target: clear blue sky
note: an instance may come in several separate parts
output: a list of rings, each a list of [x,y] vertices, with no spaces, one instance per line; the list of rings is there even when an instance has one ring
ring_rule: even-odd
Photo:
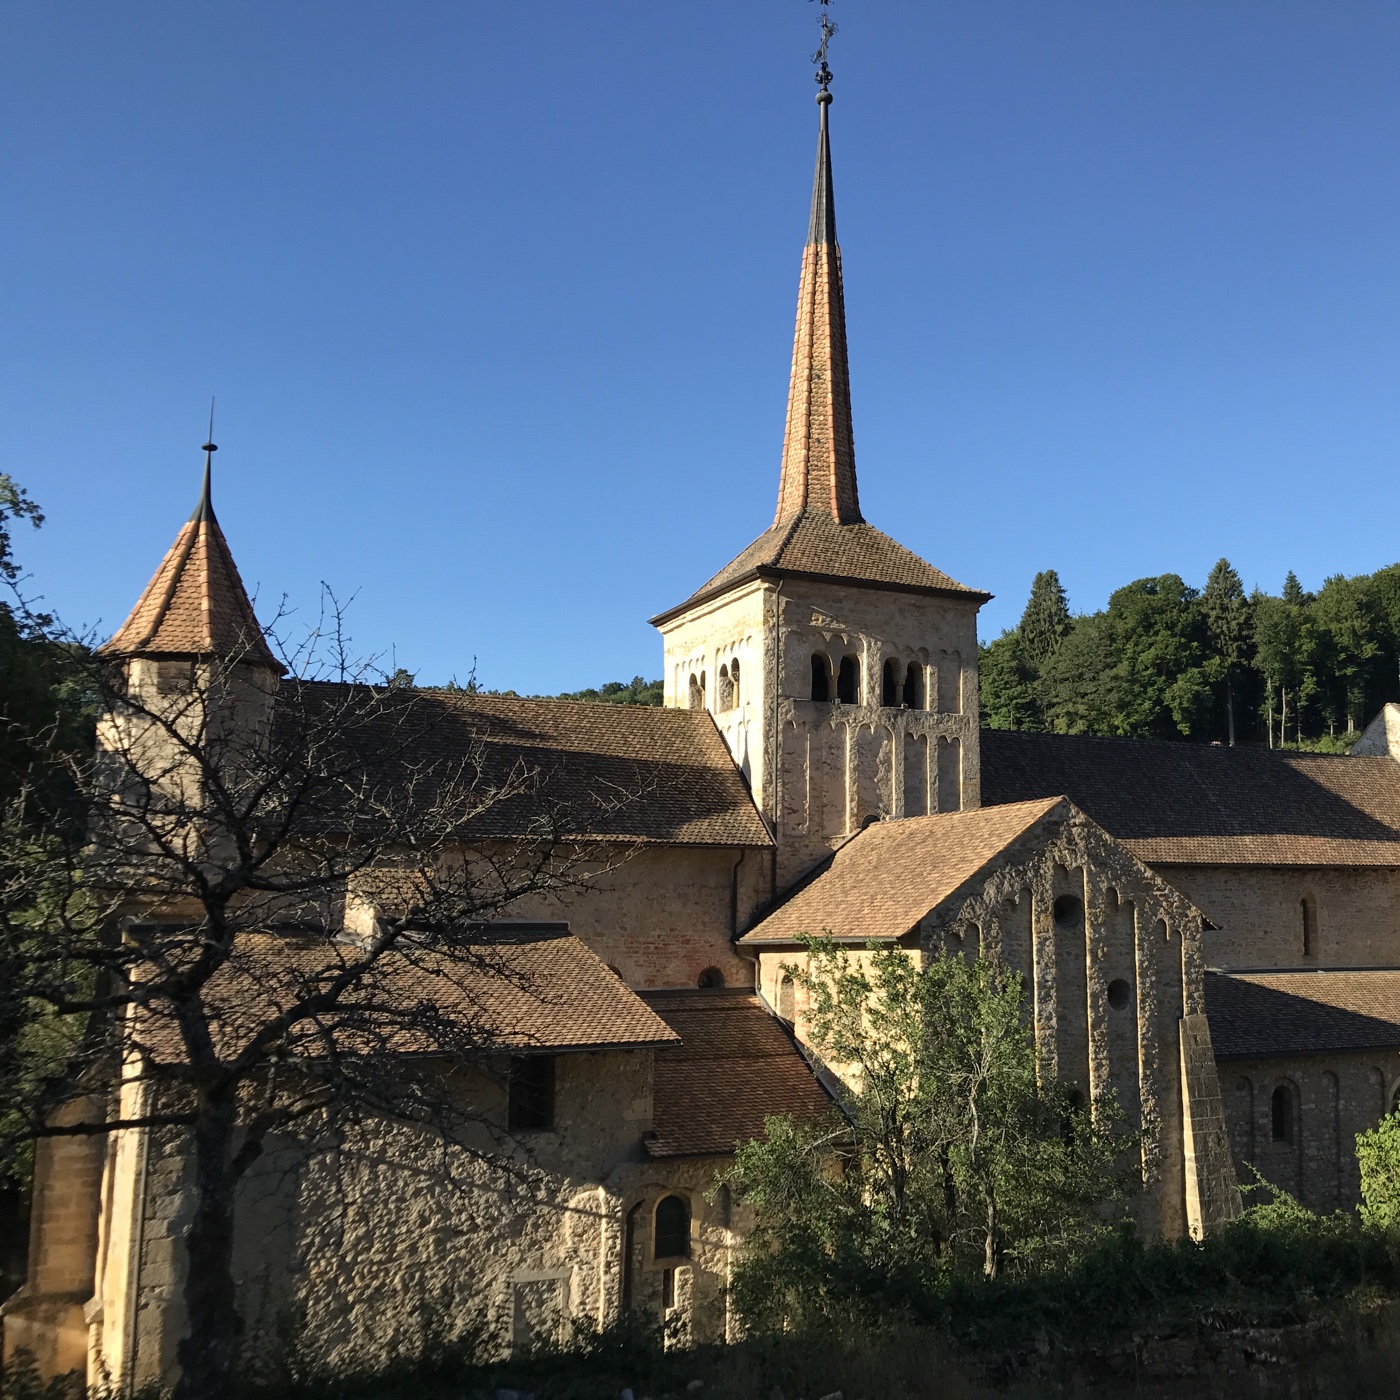
[[[796,286],[817,120],[810,66],[817,7],[800,0],[492,0],[216,0],[6,0],[0,13],[0,462],[48,511],[44,531],[16,542],[40,589],[69,620],[115,628],[194,503],[209,394],[218,394],[216,507],[262,610],[285,593],[308,615],[322,579],[355,598],[355,640],[436,681],[477,668],[486,685],[548,692],[659,671],[660,643],[644,619],[678,601],[767,526],[773,511]],[[1252,586],[1371,570],[1400,558],[1400,5],[1343,1],[835,0],[833,154],[847,285],[860,485],[866,517],[957,578],[998,595],[983,613],[985,637],[1016,621],[1035,570],[1058,567],[1077,610],[1096,609],[1121,582],[1170,569],[1197,583],[1224,553]]]

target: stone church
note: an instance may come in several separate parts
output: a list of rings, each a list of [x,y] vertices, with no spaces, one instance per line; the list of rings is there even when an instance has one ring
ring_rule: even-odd
[[[644,769],[641,797],[599,821],[598,838],[630,845],[631,858],[563,908],[536,900],[504,931],[516,959],[557,996],[497,1009],[500,1046],[510,1052],[529,1023],[531,1101],[484,1085],[487,1106],[549,1180],[545,1195],[516,1195],[484,1168],[466,1189],[410,1169],[415,1145],[389,1126],[340,1148],[334,1184],[320,1158],[249,1177],[240,1209],[238,1276],[253,1336],[294,1314],[334,1359],[372,1360],[413,1344],[426,1305],[478,1320],[500,1349],[527,1344],[572,1318],[606,1322],[630,1306],[677,1318],[697,1340],[731,1335],[724,1285],[745,1226],[742,1211],[712,1184],[738,1142],[763,1134],[765,1115],[827,1113],[836,1084],[804,1055],[804,1004],[788,973],[806,933],[901,947],[916,959],[949,947],[1001,958],[1023,974],[1040,1063],[1092,1093],[1111,1088],[1143,1132],[1141,1221],[1168,1236],[1208,1232],[1240,1209],[1235,1176],[1250,1165],[1319,1209],[1357,1198],[1352,1139],[1395,1104],[1400,1077],[1400,715],[1382,716],[1349,758],[979,730],[976,614],[991,595],[951,579],[863,519],[858,491],[828,127],[830,95],[823,91],[810,223],[803,257],[777,506],[771,525],[688,598],[653,618],[664,642],[665,708],[626,708],[424,690],[441,752],[479,745],[504,760],[544,766],[581,792]],[[129,1129],[102,1139],[54,1139],[39,1146],[28,1283],[4,1307],[6,1351],[29,1347],[51,1372],[76,1367],[120,1387],[170,1378],[180,1329],[181,1238],[189,1213],[185,1160],[170,1130]],[[231,640],[256,622],[207,493],[108,651],[139,684],[171,664],[232,663]],[[277,664],[243,649],[236,658],[276,700]]]

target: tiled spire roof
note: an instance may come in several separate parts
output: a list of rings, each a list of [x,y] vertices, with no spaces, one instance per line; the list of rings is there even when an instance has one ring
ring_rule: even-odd
[[[842,525],[861,522],[855,464],[840,253],[836,235],[828,124],[830,92],[819,92],[820,127],[808,239],[803,255],[778,502],[775,525],[809,510],[826,514]]]
[[[212,444],[206,444],[206,461],[200,499],[124,624],[99,651],[107,656],[166,655],[214,656],[227,661],[240,661],[282,670],[266,641],[211,505]]]
[[[808,237],[803,256],[777,510],[772,526],[683,603],[651,619],[659,626],[699,603],[753,577],[805,576],[900,590],[955,596],[980,604],[992,596],[959,583],[863,520],[859,505],[852,426],[841,260],[836,234],[828,122],[830,92],[819,92],[820,126]]]

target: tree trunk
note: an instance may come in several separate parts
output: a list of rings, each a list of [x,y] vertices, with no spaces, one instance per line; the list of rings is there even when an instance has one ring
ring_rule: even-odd
[[[1235,722],[1233,688],[1232,678],[1227,674],[1226,682],[1227,690],[1227,714],[1228,746],[1234,747],[1236,742],[1235,733]]]
[[[193,1132],[195,1171],[195,1208],[187,1239],[187,1271],[184,1289],[187,1333],[176,1348],[180,1373],[173,1400],[225,1400],[231,1393],[240,1322],[236,1309],[232,1264],[236,1178],[232,1166],[232,1149],[236,1125],[236,1106],[231,1091],[226,1101],[204,1102]]]
[[[1274,702],[1272,681],[1268,684],[1267,719],[1268,747],[1274,749],[1274,732],[1273,728],[1274,718]]]
[[[1287,691],[1286,686],[1281,688],[1280,735],[1280,747],[1286,746],[1286,724],[1287,702]]]
[[[994,1192],[988,1190],[985,1197],[986,1209],[984,1260],[984,1275],[990,1279],[996,1279],[998,1268],[998,1253],[996,1239],[998,1224],[998,1217]]]

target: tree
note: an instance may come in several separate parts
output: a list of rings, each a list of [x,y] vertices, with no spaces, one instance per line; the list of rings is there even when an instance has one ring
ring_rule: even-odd
[[[1037,730],[1043,728],[1040,703],[1036,690],[1036,671],[1026,657],[1020,634],[1016,629],[1009,629],[993,642],[979,649],[979,695],[982,725],[989,728],[1013,730]]]
[[[1369,1226],[1400,1237],[1400,1109],[1396,1109],[1383,1118],[1375,1128],[1358,1135],[1356,1140],[1362,1199],[1361,1216]]]
[[[219,1400],[230,1393],[240,1327],[232,1269],[235,1193],[273,1134],[323,1135],[362,1114],[414,1123],[456,1151],[470,1110],[440,1067],[483,1058],[491,1043],[465,989],[516,975],[484,925],[523,898],[569,887],[580,869],[579,847],[567,844],[575,813],[548,795],[547,775],[467,741],[455,751],[424,740],[440,732],[442,698],[412,688],[319,680],[304,655],[288,681],[258,669],[251,637],[243,655],[141,671],[71,653],[102,703],[98,759],[47,749],[34,755],[67,780],[74,805],[41,825],[10,817],[1,832],[0,960],[6,992],[41,1010],[39,1026],[72,1048],[65,1065],[34,1093],[10,1136],[99,1135],[136,1127],[180,1132],[193,1163],[184,1296],[188,1333],[180,1344],[177,1396]],[[52,1109],[76,1101],[93,1107],[55,1120]]]
[[[1025,654],[1032,666],[1039,667],[1054,654],[1070,631],[1071,623],[1066,594],[1054,569],[1038,572],[1034,578],[1029,599],[1018,628]]]
[[[1279,731],[1279,744],[1285,741],[1288,692],[1298,686],[1304,670],[1304,620],[1302,607],[1285,599],[1257,593],[1253,600],[1254,633],[1257,663],[1265,678],[1269,699],[1269,746],[1273,747],[1272,697],[1275,689],[1279,692],[1281,704]]]
[[[839,1316],[851,1308],[916,1308],[929,1301],[940,1280],[965,1270],[991,1277],[1076,1250],[1104,1228],[1105,1206],[1126,1196],[1134,1171],[1128,1157],[1136,1136],[1123,1131],[1121,1113],[1111,1096],[1085,1106],[1074,1085],[1039,1080],[1020,979],[996,963],[941,955],[919,967],[904,949],[872,949],[854,956],[825,940],[807,940],[808,967],[787,969],[807,991],[806,1038],[846,1087],[841,1118],[805,1127],[770,1118],[766,1140],[742,1146],[725,1181],[756,1213],[756,1227],[732,1284],[737,1305],[750,1326],[771,1327],[799,1317]]]
[[[1326,579],[1311,609],[1318,635],[1319,658],[1326,677],[1323,694],[1331,725],[1343,724],[1345,733],[1355,732],[1357,716],[1366,714],[1383,688],[1378,665],[1384,658],[1383,629],[1366,576],[1349,577],[1336,575]]]
[[[1246,657],[1250,635],[1249,606],[1238,574],[1224,557],[1212,568],[1202,595],[1202,606],[1215,660],[1225,683],[1228,743],[1232,748],[1236,742],[1235,719],[1235,679]]]

